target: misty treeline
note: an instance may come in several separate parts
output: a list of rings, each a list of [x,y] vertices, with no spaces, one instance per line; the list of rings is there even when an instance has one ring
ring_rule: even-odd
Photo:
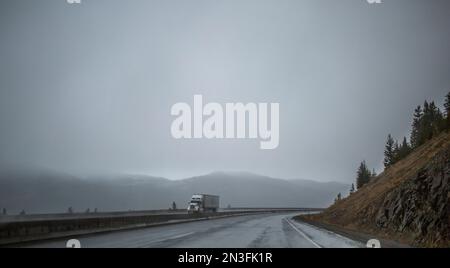
[[[394,139],[391,134],[388,135],[384,151],[384,167],[387,169],[399,161],[406,157],[417,148],[424,144],[428,141],[445,131],[450,130],[450,92],[445,96],[444,107],[444,111],[441,111],[437,106],[434,101],[431,102],[425,101],[423,105],[420,105],[414,110],[410,137],[409,141],[405,136],[400,142]],[[350,195],[368,183],[377,176],[374,170],[370,171],[365,161],[362,161],[357,171],[356,182],[356,189],[355,184],[351,184]],[[343,198],[340,192],[335,199],[336,202]]]
[[[409,142],[405,136],[402,142],[400,143],[389,134],[386,142],[384,154],[384,164],[385,168],[388,168],[404,158],[417,148],[441,133],[450,129],[450,91],[446,96],[444,103],[444,111],[441,111],[436,105],[434,101],[429,103],[426,100],[422,106],[418,106],[415,110],[413,116],[412,128]]]

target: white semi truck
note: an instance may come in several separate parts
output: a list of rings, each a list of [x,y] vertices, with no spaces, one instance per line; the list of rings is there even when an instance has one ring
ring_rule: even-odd
[[[219,196],[214,195],[200,194],[194,194],[191,199],[190,201],[187,209],[188,213],[200,213],[217,212],[219,208]]]

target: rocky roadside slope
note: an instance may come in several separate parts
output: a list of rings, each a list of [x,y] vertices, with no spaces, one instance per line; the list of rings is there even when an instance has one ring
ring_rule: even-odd
[[[407,157],[390,168],[352,195],[336,203],[321,214],[307,216],[306,220],[338,226],[350,230],[359,231],[371,234],[379,238],[392,239],[415,246],[424,247],[450,247],[450,239],[450,133],[444,133],[420,147]]]

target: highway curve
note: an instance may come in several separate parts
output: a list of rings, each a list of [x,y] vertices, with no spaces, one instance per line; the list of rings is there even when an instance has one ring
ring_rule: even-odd
[[[67,239],[79,239],[81,247],[90,248],[175,248],[210,248],[214,247],[223,248],[309,248],[332,247],[362,247],[360,243],[327,231],[309,225],[296,222],[291,218],[297,214],[289,213],[263,214],[231,217],[162,226],[90,235],[52,240],[41,241],[19,245],[19,247],[30,247],[59,248],[66,247]]]

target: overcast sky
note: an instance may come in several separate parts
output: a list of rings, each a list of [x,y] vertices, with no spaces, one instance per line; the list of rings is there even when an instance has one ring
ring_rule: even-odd
[[[450,0],[384,0],[382,4],[369,5],[366,0],[218,0],[214,1],[82,0],[81,4],[67,4],[65,0],[3,0],[0,5],[0,159],[2,166],[35,166],[73,172],[94,171],[116,173],[140,173],[177,179],[217,171],[248,171],[281,178],[303,178],[324,181],[334,180],[346,182],[353,182],[359,162],[365,159],[369,166],[381,171],[384,145],[388,133],[399,139],[408,134],[414,108],[426,99],[442,101],[450,86]],[[280,144],[276,150],[259,150],[259,140],[174,140],[169,131],[174,118],[170,114],[170,107],[177,102],[193,103],[193,94],[203,94],[204,102],[280,102]]]

